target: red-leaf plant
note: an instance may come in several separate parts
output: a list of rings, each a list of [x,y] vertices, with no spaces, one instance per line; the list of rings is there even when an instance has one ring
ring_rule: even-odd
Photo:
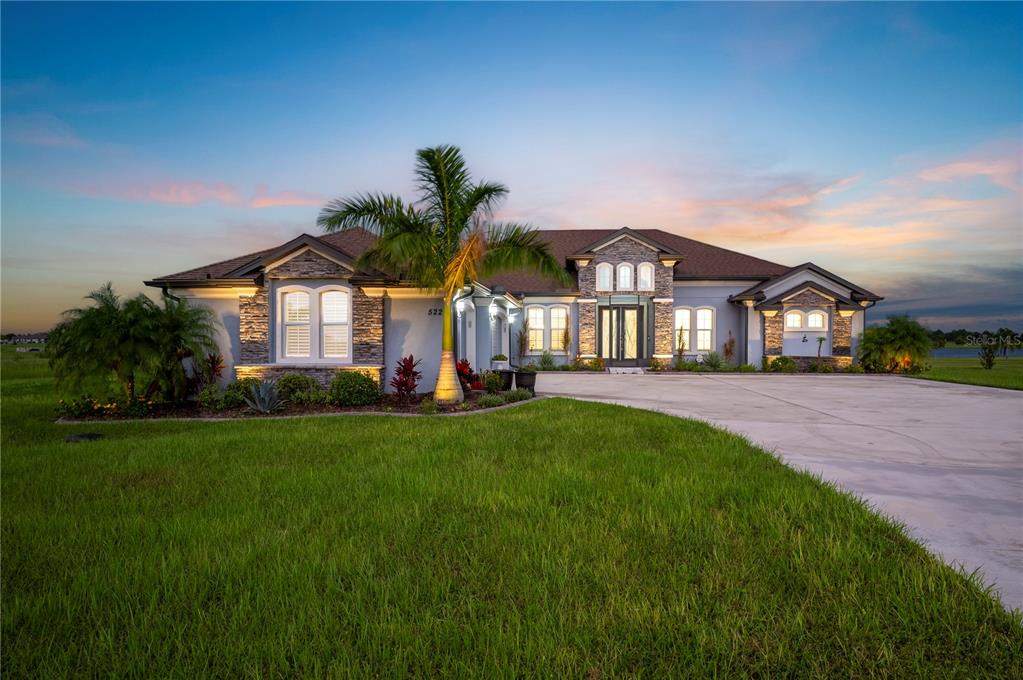
[[[475,378],[470,362],[466,359],[463,358],[457,362],[456,369],[463,391],[469,390]]]
[[[417,368],[421,360],[416,360],[411,354],[398,360],[390,385],[393,389],[399,401],[406,404],[411,398],[415,396],[417,386],[422,374]]]

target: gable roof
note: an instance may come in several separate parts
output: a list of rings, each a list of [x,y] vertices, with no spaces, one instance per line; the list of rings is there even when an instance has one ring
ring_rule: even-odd
[[[819,275],[850,290],[850,297],[852,301],[879,301],[883,298],[816,265],[811,262],[807,262],[789,269],[779,275],[758,283],[748,289],[730,297],[729,301],[751,300],[758,301],[758,304],[773,304],[789,293],[774,296],[770,301],[766,300],[765,289],[784,279],[806,272],[811,272]]]
[[[681,257],[681,254],[655,240],[648,235],[627,227],[623,227],[588,245],[583,250],[568,256],[568,259],[588,259],[594,257],[597,251],[623,238],[629,238],[665,256]]]
[[[648,244],[667,256],[680,258],[674,267],[674,279],[710,279],[764,281],[790,271],[789,267],[656,229],[578,229],[541,231],[554,257],[575,277],[573,258],[588,253],[623,235],[628,235]],[[283,245],[146,281],[147,286],[195,286],[252,283],[261,274],[262,266],[282,257],[292,250],[307,246],[335,253],[335,257],[345,256],[353,263],[377,240],[373,234],[363,229],[351,230],[319,236],[304,234]],[[497,288],[516,294],[563,292],[567,290],[564,285],[528,271],[517,271],[486,278],[480,282],[492,289]],[[380,276],[380,272],[359,272],[365,275]]]

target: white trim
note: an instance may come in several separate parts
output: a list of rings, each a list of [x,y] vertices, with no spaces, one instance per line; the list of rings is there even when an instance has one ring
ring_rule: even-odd
[[[308,251],[312,251],[316,254],[342,267],[351,272],[354,272],[353,266],[327,254],[307,244],[292,252],[264,266],[264,272],[268,273],[273,269]]]
[[[783,326],[784,330],[798,331],[805,327],[805,315],[801,310],[795,309],[785,310],[783,320]],[[794,326],[789,325],[789,316],[799,316],[799,324]]]
[[[207,299],[235,299],[243,297],[251,297],[259,292],[259,287],[234,287],[222,288],[218,287],[202,288],[193,288],[173,289],[173,294],[178,297],[186,298]]]
[[[442,289],[423,289],[404,287],[370,287],[364,286],[359,289],[368,297],[373,298],[386,297],[394,299],[443,299],[444,295]]]
[[[553,349],[554,330],[553,325],[553,310],[562,308],[565,312],[565,328],[561,331],[568,330],[571,332],[572,320],[571,310],[570,306],[563,304],[552,304],[546,308],[546,313],[547,319],[545,335],[547,341],[545,347],[555,355],[567,355],[570,349],[570,345],[560,349]]]
[[[808,284],[796,292],[789,295],[782,299],[783,303],[798,295],[809,290],[833,302],[835,301],[835,297],[815,287],[811,284]]]
[[[596,265],[595,270],[595,279],[594,283],[596,292],[611,292],[615,290],[615,282],[616,272],[615,268],[611,263],[603,262]],[[601,287],[600,278],[600,274],[602,270],[609,270],[609,283],[607,287]]]
[[[654,354],[653,353],[652,358],[659,359],[669,359],[673,358],[673,354]]]
[[[353,344],[354,309],[352,290],[350,286],[338,284],[310,285],[295,283],[274,286],[272,298],[274,310],[274,353],[275,365],[287,365],[304,366],[315,365],[346,366],[352,364]],[[290,357],[284,355],[284,295],[295,292],[303,292],[309,295],[309,318],[310,351],[308,357]],[[322,308],[322,294],[331,291],[344,292],[347,296],[347,323],[338,325],[347,325],[347,354],[342,357],[321,357],[323,340]]]
[[[692,340],[693,330],[693,326],[695,319],[693,308],[685,305],[680,305],[673,308],[672,321],[672,343],[673,351],[680,354],[678,341],[679,333],[679,328],[677,324],[677,312],[684,310],[689,312],[689,329],[686,334],[686,347],[680,352],[683,353],[693,351]]]
[[[614,282],[616,291],[636,291],[636,269],[630,262],[621,262],[614,269]],[[621,287],[621,272],[627,268],[629,272],[629,287],[625,288]]]
[[[636,290],[648,292],[649,291],[654,291],[656,287],[656,268],[651,262],[639,262],[635,268],[635,280]],[[650,285],[647,287],[642,286],[640,272],[644,268],[649,268]]]
[[[701,279],[697,280],[673,281],[673,287],[701,287],[720,286],[724,287],[737,286],[741,286],[743,290],[747,289],[756,282],[752,279],[742,280],[722,280]]]
[[[674,298],[652,298],[652,302],[657,303],[673,303],[675,302]]]
[[[795,308],[789,308],[784,310],[783,323],[783,332],[802,333],[808,332],[823,333],[829,332],[830,327],[830,316],[827,311],[822,309],[812,307],[806,310]],[[809,324],[809,316],[812,314],[821,314],[824,319],[824,325],[821,327],[811,327]],[[788,326],[788,316],[794,314],[799,315],[800,319],[800,326]]]
[[[645,247],[656,252],[660,251],[660,249],[643,242],[629,234],[623,234],[603,244],[597,248],[593,248],[593,253],[607,247],[625,238],[628,238]]]
[[[532,304],[524,308],[524,318],[528,325],[527,344],[526,355],[532,355],[541,354],[546,349],[547,345],[548,328],[546,307],[542,305]],[[539,310],[541,314],[542,325],[539,329],[541,332],[541,339],[539,349],[532,347],[531,337],[534,331],[538,330],[532,323],[530,317],[530,312],[535,309]]]
[[[705,305],[695,308],[692,324],[692,332],[696,340],[695,345],[699,344],[699,312],[705,310],[711,311],[710,347],[702,349],[698,347],[694,347],[692,351],[699,352],[707,352],[716,351],[716,333],[717,329],[716,316],[716,308],[710,306]]]
[[[598,299],[594,298],[582,298],[575,300],[578,303],[596,303]]]

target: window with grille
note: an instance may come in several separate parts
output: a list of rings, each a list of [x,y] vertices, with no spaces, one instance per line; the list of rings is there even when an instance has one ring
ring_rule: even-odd
[[[544,342],[545,320],[544,308],[540,307],[530,307],[527,312],[528,330],[528,350],[531,352],[538,352],[544,350]]]
[[[696,310],[697,320],[697,336],[696,349],[699,351],[709,351],[713,349],[713,310],[706,308]]]
[[[568,325],[569,310],[565,307],[556,307],[550,308],[550,349],[553,351],[567,351],[567,346],[565,342]]]

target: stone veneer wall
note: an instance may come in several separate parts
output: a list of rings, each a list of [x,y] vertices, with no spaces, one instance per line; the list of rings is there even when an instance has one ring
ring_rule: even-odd
[[[852,316],[844,317],[837,312],[832,315],[832,354],[836,356],[851,356],[851,338]]]
[[[764,353],[768,356],[774,356],[781,355],[783,348],[783,314],[780,312],[771,317],[764,317]]]
[[[578,282],[581,299],[589,299],[610,294],[637,295],[666,299],[673,298],[673,267],[667,267],[659,262],[657,252],[626,236],[596,252],[594,259],[585,266],[578,269]],[[628,291],[596,291],[596,265],[606,262],[615,266],[626,261],[636,267],[646,261],[654,265],[654,291],[639,291],[635,289]],[[671,355],[673,350],[673,302],[654,303],[654,354]],[[583,355],[595,355],[597,350],[596,335],[596,304],[579,302],[579,352]],[[611,276],[617,288],[617,271]],[[634,284],[637,283],[637,271],[633,271]]]
[[[237,378],[274,379],[275,380],[288,373],[297,373],[310,376],[316,379],[324,388],[328,387],[334,376],[341,372],[355,371],[370,376],[379,386],[381,379],[381,369],[376,367],[354,366],[335,366],[313,365],[308,366],[263,364],[246,366],[240,365],[235,367]]]
[[[352,288],[353,340],[353,360],[357,364],[383,365],[384,359],[384,299],[380,297],[370,298],[360,288],[356,286]]]
[[[803,291],[795,296],[785,300],[785,305],[804,306],[815,306],[827,308],[833,306],[834,302],[810,289]]]
[[[260,287],[254,295],[239,297],[240,354],[239,359],[241,364],[256,364],[269,362],[269,316],[268,291],[266,287]]]
[[[312,251],[308,250],[265,272],[267,277],[278,279],[336,279],[340,278],[347,279],[354,273],[349,269]]]

